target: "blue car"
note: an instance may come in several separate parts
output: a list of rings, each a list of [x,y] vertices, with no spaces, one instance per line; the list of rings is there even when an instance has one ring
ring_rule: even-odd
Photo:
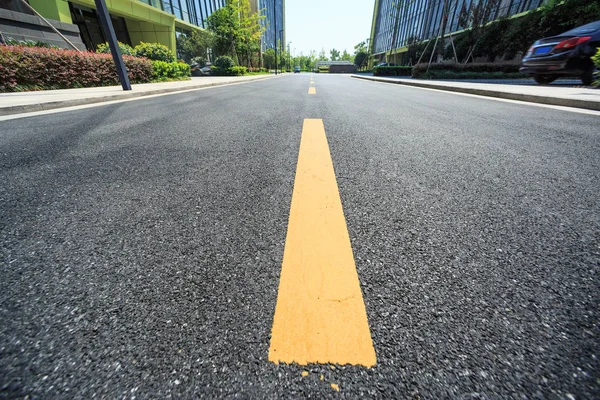
[[[520,71],[530,75],[540,84],[548,84],[561,77],[574,76],[579,77],[584,85],[592,84],[596,68],[591,58],[600,46],[600,21],[596,21],[555,36],[541,39],[535,42],[530,48],[522,60]]]

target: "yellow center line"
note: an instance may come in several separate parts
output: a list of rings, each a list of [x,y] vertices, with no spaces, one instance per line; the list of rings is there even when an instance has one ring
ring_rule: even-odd
[[[376,358],[343,210],[323,123],[321,119],[306,119],[304,123],[292,199],[280,281],[269,352],[269,360],[275,363],[297,363],[301,365],[312,363],[327,363],[361,365],[369,367],[376,365]]]
[[[311,79],[310,84],[314,84],[314,80],[313,82]]]
[[[308,94],[311,95],[315,95],[316,93],[316,88],[314,87],[309,87],[309,89]]]

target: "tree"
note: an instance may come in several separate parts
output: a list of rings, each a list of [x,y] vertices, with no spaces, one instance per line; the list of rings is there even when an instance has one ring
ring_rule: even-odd
[[[353,62],[354,60],[354,56],[350,54],[344,49],[344,50],[340,58],[342,61],[346,61]]]
[[[370,56],[369,48],[368,44],[370,39],[366,39],[354,46],[355,53],[354,56],[354,63],[358,69],[365,67],[367,63]]]
[[[327,56],[324,47],[319,54],[318,59],[318,61],[327,61],[329,60]]]
[[[501,0],[478,0],[477,4],[471,3],[468,9],[464,3],[459,14],[459,26],[464,28],[471,27],[466,33],[466,40],[469,46],[469,49],[464,63],[468,62],[470,58],[472,59],[476,47],[480,40],[482,32],[482,29],[489,20],[491,16],[498,6]]]
[[[260,20],[265,18],[257,13],[252,13],[249,0],[238,0],[233,3],[238,5],[236,8],[239,13],[240,23],[239,40],[238,47],[242,55],[243,62],[248,68],[252,67],[252,55],[260,52],[260,40],[264,29],[260,23]]]
[[[256,13],[252,13],[249,0],[227,0],[225,6],[212,13],[207,19],[208,29],[214,33],[216,37],[215,44],[217,55],[230,55],[239,66],[240,58],[250,68],[253,58],[252,53],[259,52],[260,41],[260,37],[262,33],[262,28],[260,22],[261,17]]]
[[[199,57],[203,57],[208,58],[208,52],[214,45],[215,41],[215,37],[212,32],[205,30],[197,30],[188,35],[182,34],[177,37],[177,49],[179,57],[185,61],[190,62],[192,58]]]
[[[359,53],[360,52],[368,53],[368,43],[370,39],[368,39],[368,38],[354,46],[355,54]]]
[[[331,60],[332,61],[338,61],[340,58],[340,51],[339,51],[334,48],[330,50]]]
[[[267,48],[263,54],[263,63],[265,68],[270,69],[274,69],[275,67],[275,59],[276,61],[275,54],[275,50],[271,48],[268,49]]]

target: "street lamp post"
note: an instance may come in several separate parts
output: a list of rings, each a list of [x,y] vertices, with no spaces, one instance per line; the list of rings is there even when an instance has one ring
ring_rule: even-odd
[[[275,42],[274,46],[275,52],[275,64],[276,62],[275,75],[279,74],[278,73],[278,69],[277,50],[277,25],[276,6],[276,1],[278,0],[273,0],[273,14],[274,18]]]
[[[283,55],[285,46],[284,48],[283,44],[283,37],[282,32],[283,34],[284,30],[279,30],[279,39],[280,53],[282,57]],[[284,60],[281,66],[285,66],[285,58]]]

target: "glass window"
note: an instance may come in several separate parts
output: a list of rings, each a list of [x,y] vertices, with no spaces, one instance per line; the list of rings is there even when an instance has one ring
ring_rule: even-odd
[[[170,0],[162,0],[163,10],[166,12],[173,14],[173,10],[171,5]]]

